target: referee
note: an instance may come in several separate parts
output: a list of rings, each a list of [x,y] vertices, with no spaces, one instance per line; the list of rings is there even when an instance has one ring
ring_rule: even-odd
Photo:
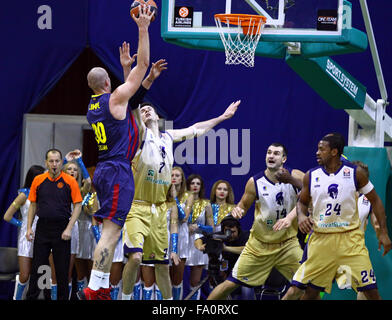
[[[34,238],[34,243],[31,276],[28,291],[26,297],[27,300],[36,300],[42,288],[38,288],[38,270],[41,265],[49,265],[49,255],[52,250],[58,285],[58,300],[68,300],[68,273],[70,261],[70,248],[71,230],[80,213],[82,199],[77,181],[71,176],[62,171],[62,156],[61,151],[54,149],[49,149],[46,154],[46,159],[45,163],[48,171],[35,177],[30,190],[29,199],[31,203],[28,213],[28,218],[26,238],[30,241]],[[35,236],[32,228],[32,223],[36,214],[39,218],[36,227]],[[70,208],[73,202],[73,210]]]

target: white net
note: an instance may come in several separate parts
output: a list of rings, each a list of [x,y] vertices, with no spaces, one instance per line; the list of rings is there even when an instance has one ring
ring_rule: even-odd
[[[215,21],[217,26],[225,49],[226,59],[225,64],[234,65],[242,64],[248,67],[254,67],[254,59],[255,53],[261,34],[261,32],[266,22],[258,17],[255,18],[251,16],[244,21],[243,17],[240,16],[236,17],[229,17],[222,15],[215,15]],[[230,30],[232,32],[226,32]]]

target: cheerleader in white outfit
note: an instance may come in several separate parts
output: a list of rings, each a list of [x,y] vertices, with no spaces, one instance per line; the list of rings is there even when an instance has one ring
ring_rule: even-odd
[[[4,220],[19,228],[18,233],[18,241],[17,245],[18,249],[18,253],[19,273],[16,277],[14,294],[13,299],[16,300],[21,300],[25,298],[26,289],[28,284],[31,268],[33,252],[33,245],[34,241],[27,241],[26,237],[27,225],[28,211],[30,204],[28,197],[32,182],[35,176],[44,173],[45,168],[34,164],[27,172],[23,188],[18,190],[18,195],[7,210],[4,216]],[[38,217],[36,216],[33,222],[32,228],[35,233],[36,224]],[[21,219],[17,219],[14,215],[20,208]]]

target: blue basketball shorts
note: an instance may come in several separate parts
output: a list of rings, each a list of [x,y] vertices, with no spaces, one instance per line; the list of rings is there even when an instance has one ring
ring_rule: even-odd
[[[97,192],[98,199],[100,204],[100,209],[93,215],[98,221],[102,222],[103,219],[108,219],[122,227],[123,227],[127,215],[130,209],[133,200],[135,188],[134,185],[134,181],[130,161],[125,159],[116,159],[99,162],[94,173],[93,184]]]

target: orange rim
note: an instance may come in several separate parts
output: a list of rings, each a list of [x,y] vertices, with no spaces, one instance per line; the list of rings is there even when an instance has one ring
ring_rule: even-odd
[[[241,25],[244,35],[248,34],[250,29],[253,35],[261,34],[262,26],[266,23],[267,19],[265,16],[260,15],[238,14],[215,14],[214,17],[219,20],[234,25]],[[257,26],[261,24],[260,28]],[[256,29],[253,27],[257,25]]]
[[[230,24],[237,25],[239,24],[239,20],[241,22],[241,26],[249,26],[251,20],[256,20],[257,24],[258,22],[259,24],[262,19],[262,24],[266,23],[267,19],[265,16],[259,15],[239,14],[215,14],[214,17],[221,20],[222,21],[229,21]]]

